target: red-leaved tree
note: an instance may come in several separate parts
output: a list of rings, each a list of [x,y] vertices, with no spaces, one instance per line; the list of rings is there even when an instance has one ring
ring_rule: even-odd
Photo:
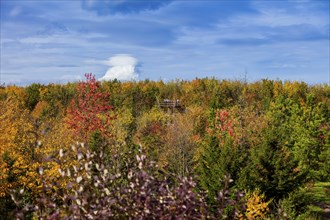
[[[233,139],[235,139],[234,125],[234,122],[228,110],[222,109],[220,109],[215,112],[215,116],[214,120],[211,125],[207,128],[207,133],[212,136],[216,136],[218,139],[220,144],[223,145],[225,142],[227,137],[229,137]]]
[[[67,122],[70,128],[74,130],[75,135],[77,135],[85,141],[88,139],[93,132],[97,131],[105,138],[111,137],[111,134],[110,130],[112,122],[114,118],[113,111],[113,107],[109,103],[109,95],[105,92],[101,91],[99,82],[96,81],[95,76],[90,73],[89,74],[85,74],[86,82],[82,81],[77,83],[76,90],[76,94],[75,98],[71,100],[71,105],[68,110],[68,118]]]

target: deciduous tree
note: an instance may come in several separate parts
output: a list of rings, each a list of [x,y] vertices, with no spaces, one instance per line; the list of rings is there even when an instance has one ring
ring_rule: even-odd
[[[78,82],[76,90],[76,97],[72,100],[71,105],[68,110],[68,118],[67,122],[72,129],[78,137],[85,141],[88,140],[91,134],[96,131],[100,132],[100,134],[106,138],[110,138],[111,136],[110,130],[112,122],[114,118],[113,111],[113,107],[109,103],[108,94],[100,90],[100,85],[92,74],[85,74],[86,78],[86,82]]]

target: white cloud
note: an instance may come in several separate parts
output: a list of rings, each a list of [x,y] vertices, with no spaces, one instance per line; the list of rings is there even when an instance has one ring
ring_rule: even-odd
[[[21,8],[17,6],[18,7],[13,8],[9,13],[9,14],[11,17],[15,17],[21,13],[22,11],[22,9]]]
[[[138,61],[137,59],[130,55],[124,54],[120,54],[109,58],[109,60],[102,62],[106,65],[110,66],[106,73],[100,80],[111,80],[115,79],[120,80],[136,80],[138,77],[137,69]]]
[[[91,7],[95,4],[95,0],[87,0],[86,3],[87,6],[90,7]]]

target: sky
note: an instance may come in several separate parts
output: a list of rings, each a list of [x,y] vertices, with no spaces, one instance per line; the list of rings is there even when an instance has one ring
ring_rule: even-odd
[[[1,0],[0,43],[1,54],[0,85],[28,85],[32,83],[65,83],[71,81],[84,80],[84,73],[93,73],[99,80],[111,80],[115,78],[122,80],[162,80],[166,81],[179,79],[190,80],[195,78],[214,77],[218,79],[243,80],[253,81],[264,79],[305,81],[309,84],[330,83],[330,41],[329,0],[215,0],[211,1],[167,0],[58,0],[54,1],[10,0]]]

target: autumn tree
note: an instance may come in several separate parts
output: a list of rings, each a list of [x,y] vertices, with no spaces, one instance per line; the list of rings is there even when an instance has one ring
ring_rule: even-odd
[[[193,159],[195,151],[197,146],[196,139],[194,139],[193,128],[193,121],[192,117],[189,113],[185,114],[175,113],[177,114],[173,114],[173,120],[166,128],[165,141],[166,139],[165,146],[164,159],[169,168],[170,171],[180,176],[186,176],[192,174],[193,168]]]
[[[148,112],[144,113],[139,119],[137,123],[137,131],[134,138],[136,143],[142,146],[142,148],[146,154],[150,159],[158,162],[162,165],[164,165],[164,161],[161,155],[163,155],[165,148],[164,148],[166,140],[166,124],[170,122],[170,118],[169,115],[164,113],[157,108],[153,108]]]
[[[91,74],[85,74],[86,82],[78,82],[76,89],[76,97],[72,100],[71,105],[68,110],[68,117],[67,122],[70,128],[72,128],[75,134],[84,141],[88,140],[93,132],[98,131],[102,136],[106,138],[110,138],[111,136],[110,130],[112,122],[114,118],[113,111],[113,107],[109,103],[109,94],[101,91],[99,82],[96,81],[95,77]]]
[[[41,112],[40,117],[40,118],[45,119],[60,117],[64,116],[66,112],[65,111],[69,105],[75,93],[75,84],[71,84],[69,83],[66,85],[62,85],[50,84],[47,86],[40,89],[40,102],[39,103],[44,105],[44,107]],[[37,105],[36,108],[38,107]]]
[[[35,180],[35,170],[39,161],[40,149],[37,145],[37,137],[35,132],[35,127],[36,125],[29,114],[29,110],[24,108],[24,102],[21,95],[25,93],[20,93],[20,89],[16,89],[12,90],[11,89],[7,90],[8,99],[0,101],[0,134],[0,196],[0,213],[3,213],[3,210],[10,210],[11,205],[9,191],[20,187],[24,187],[30,191],[36,191],[38,183]],[[5,212],[3,218],[6,218]],[[17,96],[21,98],[16,98]]]

